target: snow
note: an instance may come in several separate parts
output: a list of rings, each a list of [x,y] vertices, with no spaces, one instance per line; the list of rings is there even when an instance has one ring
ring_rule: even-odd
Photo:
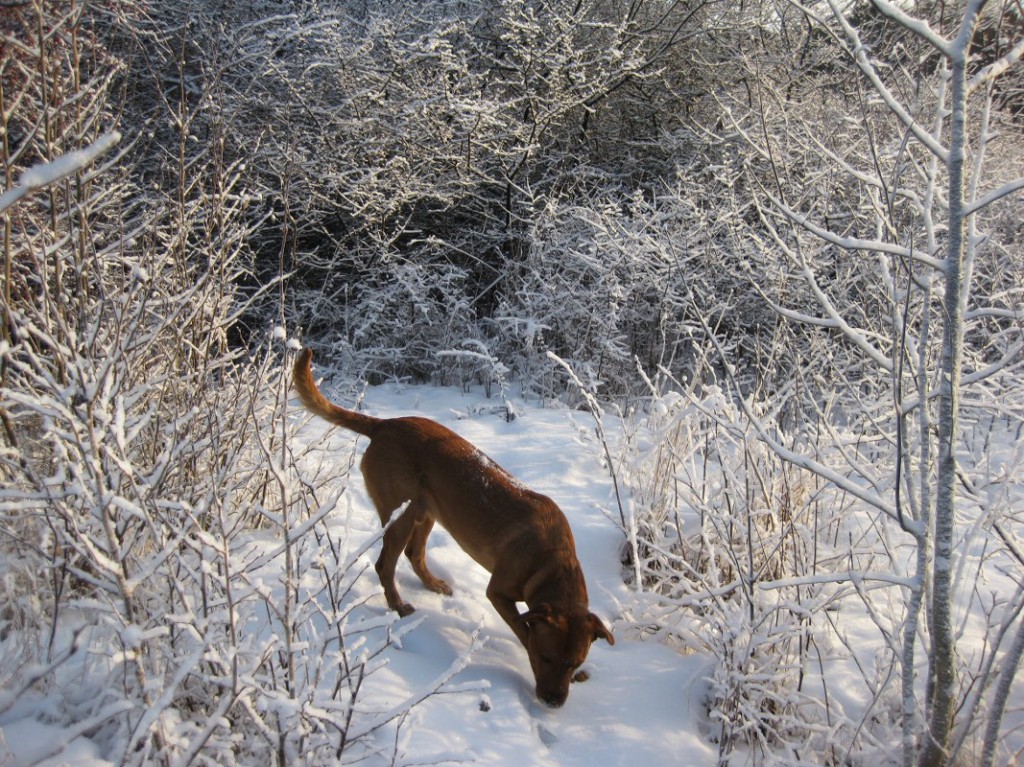
[[[441,694],[429,695],[408,714],[373,735],[380,753],[367,757],[366,765],[402,764],[557,765],[711,765],[717,761],[717,747],[708,741],[704,701],[709,658],[697,654],[686,655],[654,641],[643,642],[617,623],[621,604],[631,598],[619,564],[622,535],[610,513],[614,503],[612,485],[593,443],[580,443],[581,425],[588,421],[564,409],[543,409],[535,403],[517,403],[522,416],[511,423],[496,415],[479,415],[482,396],[454,389],[384,386],[369,389],[363,405],[374,416],[426,415],[459,432],[525,484],[556,499],[570,521],[589,588],[592,610],[614,629],[616,645],[596,641],[585,665],[591,679],[573,686],[565,706],[550,710],[536,700],[527,654],[485,598],[488,575],[438,527],[431,536],[427,554],[434,573],[452,583],[456,594],[447,598],[424,590],[404,559],[399,568],[399,588],[418,611],[396,625],[413,629],[385,651],[382,668],[369,676],[362,704],[383,716],[430,689],[455,665],[455,672]],[[20,705],[0,717],[0,766],[11,767],[33,764],[64,735],[44,712],[53,702],[39,697],[36,711]],[[379,523],[355,469],[347,492],[331,516],[351,555],[371,543],[366,562],[375,558]],[[314,441],[329,431],[328,450],[318,454],[324,465],[347,465],[354,449],[361,455],[366,441],[301,414],[300,439]],[[389,613],[372,566],[360,575],[353,598],[365,601],[361,616],[380,633],[387,630]],[[102,767],[109,764],[90,740],[77,736],[60,755],[40,763],[47,766]]]
[[[537,702],[527,654],[484,596],[489,575],[437,527],[427,546],[433,572],[453,585],[454,595],[448,598],[425,590],[403,559],[399,565],[398,586],[418,611],[401,620],[388,610],[372,565],[380,544],[380,525],[356,467],[367,441],[305,414],[293,402],[290,411],[300,442],[308,447],[301,467],[309,476],[333,477],[310,516],[291,522],[292,540],[325,523],[340,546],[341,570],[361,571],[347,598],[353,606],[347,620],[354,629],[350,653],[370,652],[367,677],[356,705],[362,714],[353,720],[353,735],[364,735],[348,760],[374,767],[393,764],[561,765],[718,765],[717,733],[721,724],[707,712],[712,685],[727,667],[703,644],[701,617],[677,610],[666,624],[644,603],[652,594],[638,594],[626,582],[621,557],[624,540],[613,486],[591,415],[532,402],[512,402],[520,417],[510,422],[493,412],[483,394],[456,389],[388,385],[366,389],[360,407],[376,416],[420,415],[432,418],[461,434],[525,485],[556,500],[569,519],[587,580],[591,609],[612,628],[617,643],[595,642],[584,667],[591,679],[573,686],[565,706],[552,710]],[[864,713],[870,711],[877,736],[856,755],[880,766],[893,764],[898,735],[896,711],[873,701],[900,684],[879,631],[902,613],[899,587],[908,583],[899,572],[849,573],[859,588],[891,588],[883,615],[871,615],[860,599],[836,600],[827,614],[838,639],[816,638],[820,662],[827,664],[827,696],[833,721],[864,727]],[[56,691],[62,685],[83,683],[84,671],[72,661],[57,676],[50,690],[0,698],[0,767],[47,766],[104,767],[117,759],[88,737],[93,730],[81,722],[62,728],[53,723],[68,720],[66,700],[91,695],[88,683],[74,693]],[[283,544],[271,531],[255,530],[242,555],[258,576],[249,586],[271,603],[270,593],[280,588]],[[256,647],[272,646],[266,620],[249,614],[244,640]],[[124,650],[139,647],[147,638],[142,626],[124,625],[118,631]],[[801,584],[845,589],[843,574],[803,576]],[[984,646],[984,627],[972,619],[964,652]],[[267,694],[259,706],[295,707],[296,701]],[[356,395],[324,386],[335,401],[351,404]],[[821,679],[809,668],[805,691],[820,691]],[[324,689],[311,705],[339,706]],[[603,424],[609,440],[621,439],[611,418]],[[188,615],[166,615],[168,625],[190,624]],[[636,626],[636,620],[652,624],[645,640]],[[761,584],[772,593],[792,582]],[[201,657],[198,653],[178,671],[184,673]],[[316,591],[315,577],[297,587]],[[738,753],[730,764],[753,764]],[[292,650],[310,646],[298,636]],[[972,563],[986,552],[971,550]],[[747,631],[723,624],[722,631]],[[745,646],[737,632],[731,643]],[[1010,703],[1020,712],[1019,694]],[[1000,583],[992,590],[1010,594]]]
[[[84,737],[76,738],[62,748],[64,735],[61,729],[30,718],[23,718],[12,725],[6,724],[0,732],[0,765],[13,767],[17,765],[34,765],[38,767],[106,767],[112,763],[100,758],[97,747]]]

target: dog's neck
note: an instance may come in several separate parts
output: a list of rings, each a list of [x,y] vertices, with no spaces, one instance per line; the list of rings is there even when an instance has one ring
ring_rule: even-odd
[[[552,563],[538,572],[527,585],[524,595],[527,606],[531,609],[536,609],[543,605],[567,611],[573,611],[581,608],[587,610],[589,603],[585,580],[578,562],[574,557],[572,562]]]

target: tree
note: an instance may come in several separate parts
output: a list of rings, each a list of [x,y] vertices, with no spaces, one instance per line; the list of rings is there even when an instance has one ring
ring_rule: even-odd
[[[871,402],[860,417],[847,409],[843,417],[860,418],[893,447],[892,480],[864,461],[855,464],[864,481],[849,481],[823,458],[796,453],[762,430],[761,437],[787,459],[835,482],[885,514],[916,542],[916,561],[902,636],[904,763],[927,767],[952,763],[972,722],[954,722],[954,713],[968,691],[958,685],[957,629],[952,615],[958,587],[957,547],[967,505],[977,504],[974,462],[963,459],[962,422],[966,411],[974,424],[1002,416],[1007,397],[1020,403],[1022,293],[1017,273],[1005,260],[1016,245],[979,234],[985,228],[998,229],[1008,197],[1024,188],[1024,180],[1000,175],[1019,171],[1019,161],[992,162],[1008,150],[998,142],[1000,128],[1015,133],[1010,114],[998,106],[997,83],[1024,54],[1019,6],[970,0],[954,19],[944,6],[924,5],[921,19],[883,0],[852,9],[829,0],[830,20],[798,4],[778,17],[779,38],[794,41],[803,69],[780,70],[768,56],[786,57],[782,48],[762,53],[742,74],[749,98],[723,103],[725,123],[756,153],[744,178],[757,205],[758,219],[744,234],[763,252],[780,255],[787,268],[783,291],[762,283],[760,291],[782,318],[817,328],[845,352],[825,361],[851,389],[851,402]],[[914,668],[919,607],[925,607],[929,644],[923,730],[918,733]],[[1001,43],[982,48],[980,29]],[[895,411],[886,417],[881,397],[890,398]],[[857,370],[835,368],[840,359]],[[819,408],[823,420],[835,416]]]
[[[484,344],[500,357],[515,360],[531,356],[521,337],[494,331],[493,314],[517,303],[533,249],[544,246],[533,238],[546,209],[603,190],[627,196],[634,184],[654,186],[675,164],[674,152],[659,145],[664,122],[684,110],[685,86],[693,70],[687,51],[714,4],[701,0],[665,4],[641,0],[628,3],[504,0],[498,3],[437,2],[419,6],[389,2],[293,3],[288,14],[268,15],[260,4],[172,5],[157,9],[163,28],[186,30],[171,46],[180,53],[189,84],[187,104],[198,105],[205,88],[218,93],[194,118],[196,136],[216,136],[228,161],[245,161],[246,187],[258,190],[273,215],[254,236],[254,284],[288,273],[282,310],[289,325],[300,324],[310,341],[331,346],[331,357],[365,370],[371,378],[410,374],[444,381],[448,366],[433,354],[466,341]],[[533,349],[533,367],[546,358]]]

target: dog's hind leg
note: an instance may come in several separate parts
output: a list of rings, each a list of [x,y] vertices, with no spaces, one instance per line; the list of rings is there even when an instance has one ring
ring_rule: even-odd
[[[406,511],[406,514],[416,513],[417,517],[413,531],[405,552],[414,570],[426,588],[433,592],[448,596],[453,593],[450,585],[445,581],[433,575],[428,568],[426,560],[426,543],[435,521],[433,516],[427,511],[425,506],[414,501]]]
[[[375,564],[375,568],[381,583],[389,607],[404,617],[414,612],[414,607],[403,600],[396,585],[395,576],[397,562],[404,549],[409,545],[416,523],[415,505],[411,503],[387,529],[384,534],[381,552]]]

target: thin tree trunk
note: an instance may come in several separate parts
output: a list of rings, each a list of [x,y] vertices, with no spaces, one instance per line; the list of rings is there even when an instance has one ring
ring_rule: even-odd
[[[966,56],[980,3],[975,2],[967,12],[958,37],[950,49],[951,112],[950,117],[948,246],[943,277],[945,290],[938,426],[938,456],[933,540],[934,546],[932,596],[930,623],[932,634],[927,696],[927,730],[919,761],[920,767],[939,767],[945,764],[956,697],[956,652],[952,610],[952,566],[956,497],[956,450],[959,422],[959,400],[963,347],[963,310],[962,293],[965,244],[964,177],[966,103],[967,99]]]

